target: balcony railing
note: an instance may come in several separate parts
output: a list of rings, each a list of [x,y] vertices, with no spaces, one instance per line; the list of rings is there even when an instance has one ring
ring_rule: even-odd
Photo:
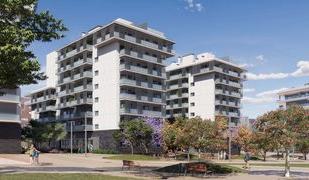
[[[0,95],[0,102],[4,101],[6,102],[19,103],[20,101],[20,96],[12,94],[2,94],[4,95]]]
[[[158,90],[163,90],[163,86],[161,85],[153,84],[151,85],[150,83],[146,82],[137,82],[137,81],[125,78],[121,78],[120,80],[120,84],[123,85],[129,85],[141,87],[150,88]]]
[[[4,121],[20,121],[20,115],[16,114],[1,113],[0,111],[0,122],[1,120]]]

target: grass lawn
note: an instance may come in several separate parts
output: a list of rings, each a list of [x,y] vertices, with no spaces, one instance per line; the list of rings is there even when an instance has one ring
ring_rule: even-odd
[[[121,155],[117,155],[106,157],[105,157],[106,159],[119,160],[140,160],[145,161],[149,160],[147,161],[154,160],[160,160],[158,159],[160,158],[146,155],[139,155],[123,154],[119,154]]]
[[[87,173],[79,174],[73,174],[65,173],[67,174],[49,173],[25,173],[21,174],[10,174],[0,175],[0,180],[86,180],[84,179],[91,180],[122,180],[129,179],[126,177],[118,177],[105,175],[97,174],[85,174]]]
[[[269,166],[284,167],[285,165],[284,163],[280,164],[282,163],[250,163],[250,166]],[[307,164],[298,164],[290,163],[291,168],[292,167],[296,167],[309,168],[309,163]],[[221,163],[219,164],[230,165],[244,165],[244,163]]]

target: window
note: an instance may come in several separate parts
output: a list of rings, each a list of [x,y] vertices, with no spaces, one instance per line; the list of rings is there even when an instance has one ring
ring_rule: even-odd
[[[99,84],[95,84],[95,89],[98,89],[99,88]]]
[[[99,111],[95,111],[95,116],[98,116],[99,115]]]
[[[98,62],[98,57],[95,57],[95,62]]]
[[[99,129],[99,124],[95,124],[95,129]]]
[[[195,113],[193,111],[191,114],[190,112],[190,116],[195,116]]]
[[[194,82],[193,82],[189,85],[194,86]]]
[[[190,102],[190,106],[195,106],[195,103],[193,101],[191,104]]]
[[[195,94],[196,93],[192,92],[191,91],[190,96],[195,96]]]
[[[99,98],[97,97],[95,97],[95,102],[99,102]]]
[[[97,69],[95,72],[95,76],[98,76],[99,72]]]

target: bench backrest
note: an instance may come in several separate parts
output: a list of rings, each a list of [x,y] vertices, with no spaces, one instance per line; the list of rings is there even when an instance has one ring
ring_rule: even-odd
[[[127,160],[123,160],[123,166],[133,166],[134,164],[134,162],[132,161]]]

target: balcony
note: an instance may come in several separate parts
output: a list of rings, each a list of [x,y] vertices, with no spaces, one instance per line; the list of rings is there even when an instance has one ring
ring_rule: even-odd
[[[45,108],[42,108],[42,111],[56,111],[56,108],[54,104],[54,106],[52,105],[48,105],[50,106],[46,106]]]
[[[0,96],[0,102],[15,103],[20,103],[20,96],[12,94],[6,94],[8,93],[1,95]]]
[[[134,115],[138,114],[138,110],[137,109],[133,109],[121,108],[120,110],[120,114],[134,114]]]
[[[86,131],[84,130],[89,131],[93,131],[93,125],[75,125],[75,126],[73,125],[72,129],[73,127],[73,132],[77,132]],[[69,124],[67,127],[66,125],[66,129],[69,133],[71,130],[71,128]]]
[[[143,116],[156,117],[161,117],[162,116],[162,112],[158,111],[144,110],[142,112]]]
[[[223,72],[223,69],[219,67],[214,66],[213,69],[218,72]]]
[[[139,81],[138,83],[138,81],[125,78],[121,78],[120,81],[120,85],[128,85],[136,87],[141,87],[149,89],[159,90],[161,91],[163,90],[163,86],[161,85],[152,84],[151,86],[151,84],[147,82],[143,82]]]
[[[158,58],[150,56],[145,54],[143,55],[138,53],[134,51],[131,51],[122,49],[120,52],[120,56],[130,56],[130,57],[139,59],[153,63],[159,64],[162,65],[162,60],[161,60]]]
[[[65,59],[69,58],[83,51],[89,49],[87,50],[91,50],[92,46],[93,45],[86,44],[84,48],[82,45],[79,49],[80,50],[74,49],[66,53],[59,56],[58,60],[61,61]]]
[[[88,112],[81,112],[73,114],[65,114],[58,116],[58,119],[61,120],[66,120],[78,118],[84,118],[86,113],[87,118],[88,117],[92,117],[92,112],[90,111],[86,111]]]
[[[92,104],[92,98],[87,98],[85,99],[73,100],[65,102],[59,104],[59,108],[64,108],[74,106],[85,104]]]
[[[120,93],[120,98],[123,99],[136,100],[137,100],[137,96],[134,94],[124,93]]]
[[[74,61],[73,67],[75,68],[80,66],[84,64],[92,64],[92,59],[91,58],[87,58],[85,62],[84,59],[81,59],[75,62]]]
[[[11,121],[15,122],[19,122],[20,120],[20,116],[18,114],[14,114],[2,113],[0,111],[0,121],[8,121],[12,122]]]
[[[98,37],[96,46],[98,47],[102,46],[108,42],[106,41],[112,40],[110,39],[117,38],[122,39],[126,41],[137,45],[146,47],[159,51],[163,53],[166,53],[170,55],[175,53],[174,52],[171,48],[170,48],[159,46],[159,45],[148,41],[142,40],[140,40],[135,37],[124,34],[115,31],[111,33],[105,35],[104,38],[99,38]]]
[[[229,71],[228,74],[235,77],[239,77],[241,76],[237,73],[233,71]]]

